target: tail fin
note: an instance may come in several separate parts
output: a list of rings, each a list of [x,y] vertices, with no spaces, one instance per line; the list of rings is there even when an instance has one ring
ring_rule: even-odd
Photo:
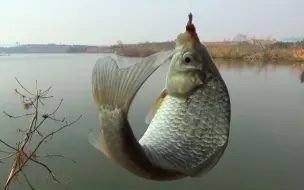
[[[154,71],[165,62],[169,61],[175,52],[175,50],[171,51],[161,52],[142,59],[136,63],[129,58],[115,55],[114,57],[109,56],[99,59],[95,65],[93,69],[92,78],[92,88],[95,105],[96,103],[100,112],[102,108],[108,107],[109,109],[122,108],[126,115],[133,98],[138,90],[141,86]],[[101,145],[103,140],[101,135],[102,131],[101,127],[96,126],[90,131],[88,138],[89,142],[97,149],[103,151]]]
[[[113,108],[122,108],[127,112],[134,96],[139,89],[142,85],[155,70],[161,65],[170,59],[173,55],[175,51],[173,49],[172,51],[160,52],[144,58],[134,64],[135,63],[127,59],[129,58],[118,56],[112,57],[108,56],[98,60],[93,69],[92,78],[92,87],[94,100],[97,105],[99,109],[105,106],[109,106]]]

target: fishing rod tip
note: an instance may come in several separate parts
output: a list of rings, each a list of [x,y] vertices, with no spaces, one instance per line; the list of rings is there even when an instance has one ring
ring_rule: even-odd
[[[188,14],[188,16],[189,22],[192,23],[193,16],[191,12]]]

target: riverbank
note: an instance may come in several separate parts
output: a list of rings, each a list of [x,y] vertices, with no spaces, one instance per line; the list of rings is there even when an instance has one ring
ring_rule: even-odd
[[[259,42],[254,43],[246,42],[206,42],[202,44],[204,44],[208,49],[210,53],[213,58],[224,59],[234,59],[250,61],[255,61],[259,60],[275,62],[281,61],[296,62],[304,62],[304,43],[300,43],[296,44],[292,43],[284,43],[280,42],[272,43],[265,43],[263,44]],[[174,42],[168,42],[165,47],[163,43],[161,44],[153,43],[137,44],[121,45],[118,47],[114,47],[116,48],[115,52],[120,55],[131,57],[145,57],[158,52],[168,50],[174,48]]]

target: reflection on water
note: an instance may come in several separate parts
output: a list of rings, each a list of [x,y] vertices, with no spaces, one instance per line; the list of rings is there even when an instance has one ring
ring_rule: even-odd
[[[216,63],[219,68],[232,69],[237,69],[241,71],[241,70],[246,69],[255,69],[259,72],[263,71],[267,72],[268,68],[269,69],[275,70],[278,67],[282,67],[291,68],[291,64],[282,62],[283,63],[270,63],[259,61],[254,62],[250,61],[236,60],[228,60],[218,59],[217,58]]]
[[[258,62],[247,61],[237,60],[225,60],[217,59],[216,62],[218,68],[228,70],[230,69],[237,70],[240,72],[245,69],[246,70],[250,70],[259,74],[263,74],[266,78],[269,71],[276,71],[277,68],[281,69],[284,68],[289,70],[296,75],[300,74],[299,75],[300,81],[302,84],[304,81],[304,69],[301,68],[303,67],[296,67],[290,63],[284,62],[280,63],[276,63]]]
[[[0,56],[0,87],[0,109],[9,111],[18,114],[24,110],[13,90],[17,85],[14,77],[18,77],[25,86],[35,88],[35,80],[37,79],[42,87],[54,86],[49,94],[56,96],[55,102],[63,97],[64,101],[59,114],[72,119],[82,114],[82,118],[75,126],[57,135],[48,143],[42,146],[41,153],[63,154],[76,160],[76,165],[68,161],[57,159],[45,160],[57,175],[67,177],[71,179],[67,185],[45,182],[46,171],[31,164],[25,170],[37,189],[49,190],[62,189],[82,190],[86,189],[95,190],[101,189],[110,190],[132,189],[165,190],[195,190],[199,189],[212,190],[267,190],[271,189],[282,190],[302,190],[303,186],[304,124],[304,90],[303,85],[299,83],[299,76],[304,72],[294,68],[289,64],[274,64],[248,63],[240,61],[234,61],[216,60],[221,73],[229,89],[232,107],[232,115],[230,141],[224,155],[215,168],[202,178],[192,179],[186,179],[169,182],[157,182],[140,179],[113,163],[88,143],[87,136],[91,127],[99,125],[96,108],[93,102],[90,80],[92,68],[95,62],[101,55],[24,55]],[[159,94],[164,85],[168,65],[164,65],[152,75],[139,91],[130,109],[129,118],[135,134],[138,139],[144,132],[147,126],[144,121],[146,115],[151,104]],[[12,144],[21,137],[15,134],[19,126],[27,126],[29,121],[19,120],[11,120],[0,114],[0,137]],[[0,164],[0,186],[3,186],[9,172],[11,161]],[[12,189],[26,189],[21,185],[16,183]],[[54,128],[54,123],[50,122],[44,127],[50,129]],[[54,102],[46,103],[46,108],[54,108]]]

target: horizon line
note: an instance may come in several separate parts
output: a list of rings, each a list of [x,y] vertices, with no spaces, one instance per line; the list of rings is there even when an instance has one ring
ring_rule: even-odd
[[[19,43],[15,43],[13,44],[0,44],[1,49],[2,48],[6,48],[15,47],[26,45],[51,45],[74,46],[98,46],[96,47],[105,46],[110,46],[117,45],[117,43],[114,43],[109,45],[101,44],[97,45],[87,44],[80,44],[74,43],[76,44],[55,43],[25,43],[23,44]],[[274,40],[278,41],[300,41],[304,40],[304,37],[296,37],[292,36],[290,37],[284,37],[277,39]],[[154,43],[158,43],[174,41],[175,40],[168,40],[166,41],[148,41],[129,43],[123,43],[122,41],[122,44],[135,44]],[[201,42],[225,42],[229,41],[233,42],[238,40],[221,39],[223,40],[219,40],[207,41],[205,40]],[[261,40],[265,40],[267,39],[262,39],[261,37]]]

